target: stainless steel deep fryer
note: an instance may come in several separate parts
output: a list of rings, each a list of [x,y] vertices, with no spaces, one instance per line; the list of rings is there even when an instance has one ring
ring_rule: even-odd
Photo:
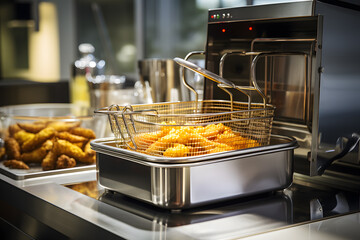
[[[128,148],[140,152],[156,156],[175,157],[181,157],[201,155],[211,153],[269,145],[271,129],[274,112],[274,106],[267,104],[265,97],[257,85],[254,77],[251,86],[236,86],[231,82],[219,76],[180,58],[173,59],[182,66],[202,75],[218,84],[217,86],[229,94],[230,100],[207,100],[201,101],[197,100],[185,102],[173,102],[124,106],[113,105],[96,111],[98,113],[107,114],[112,131],[118,141],[118,147],[125,145]],[[235,89],[248,96],[248,102],[234,102],[228,88]],[[263,103],[253,103],[247,91],[256,91],[263,99]],[[184,78],[184,86],[190,87]]]

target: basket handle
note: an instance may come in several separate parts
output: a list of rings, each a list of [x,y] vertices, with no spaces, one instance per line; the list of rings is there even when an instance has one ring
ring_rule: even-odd
[[[174,61],[178,63],[178,64],[191,70],[217,83],[222,85],[223,86],[234,88],[237,86],[232,82],[223,78],[218,75],[203,68],[193,63],[180,58],[174,58]]]

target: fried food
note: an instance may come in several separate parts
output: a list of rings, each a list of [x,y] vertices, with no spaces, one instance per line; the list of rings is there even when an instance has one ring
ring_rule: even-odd
[[[47,140],[51,138],[55,135],[55,129],[51,128],[52,127],[48,127],[35,134],[34,137],[24,142],[21,147],[22,151],[27,152],[32,150],[36,148]]]
[[[70,133],[80,136],[82,136],[89,139],[95,139],[96,137],[96,136],[93,130],[87,128],[77,127],[75,128],[73,128],[69,130]]]
[[[21,128],[17,125],[19,124],[13,124],[8,127],[9,136],[12,137],[13,137],[15,133],[21,130]]]
[[[58,169],[71,168],[76,166],[76,162],[74,158],[69,157],[63,154],[59,156],[56,162],[56,169]]]
[[[77,163],[92,164],[96,161],[96,154],[90,147],[90,141],[96,137],[94,132],[90,129],[81,127],[81,121],[68,122],[58,121],[41,121],[43,122],[23,123],[14,124],[8,127],[8,136],[14,136],[6,138],[6,148],[4,148],[6,159],[19,160],[11,165],[15,167],[16,163],[18,168],[27,166],[26,163],[41,164],[43,170],[52,170],[58,168],[76,167]],[[0,147],[0,159],[2,153]],[[26,165],[21,166],[19,162]]]
[[[52,121],[54,122],[49,122],[47,125],[47,127],[50,127],[54,129],[58,132],[61,132],[68,131],[73,128],[78,127],[79,127],[81,123],[80,121],[72,122]]]
[[[13,137],[15,138],[17,142],[21,145],[28,140],[34,137],[35,134],[34,133],[26,132],[25,130],[21,130],[17,132],[16,132]]]
[[[47,154],[48,151],[45,145],[42,146],[30,152],[26,152],[22,153],[20,158],[23,162],[28,163],[41,163],[43,159]]]
[[[27,132],[32,133],[37,133],[44,129],[46,127],[45,122],[37,122],[33,123],[18,123],[18,125],[19,127]]]
[[[204,127],[202,126],[197,127],[189,126],[174,126],[174,127],[164,124],[167,126],[162,126],[160,131],[149,133],[144,133],[136,135],[134,138],[138,148],[135,150],[152,155],[157,155],[168,157],[179,157],[192,156],[233,150],[259,146],[260,144],[255,140],[241,136],[237,133],[234,133],[231,128],[221,123],[219,124],[210,124]],[[132,146],[132,141],[128,143]],[[175,125],[173,122],[169,125]]]
[[[246,138],[234,133],[231,131],[225,131],[224,133],[218,136],[217,135],[216,142],[217,142],[226,144],[236,149],[242,149],[246,148],[255,147],[259,146],[259,143],[255,140],[248,138]]]
[[[190,150],[189,147],[188,147],[183,144],[174,144],[174,146],[167,149],[166,150],[163,154],[163,156],[168,157],[185,157],[189,154]]]
[[[41,165],[43,170],[48,171],[46,170],[51,170],[55,169],[57,158],[57,154],[53,151],[49,151],[43,160],[42,159]]]
[[[60,139],[66,140],[72,143],[84,142],[88,139],[87,138],[80,136],[72,134],[68,132],[59,132],[56,134],[56,138],[57,137]]]
[[[0,160],[4,157],[6,152],[5,147],[1,147],[0,150]]]
[[[20,146],[18,142],[13,138],[11,137],[9,137],[5,139],[5,147],[8,160],[9,159],[21,160],[20,159],[21,154],[20,150]]]
[[[82,163],[90,164],[95,162],[95,160],[94,155],[89,154],[84,152],[81,148],[65,140],[59,139],[54,143],[54,146],[56,150],[59,155],[64,154],[77,160]]]
[[[3,162],[4,166],[14,169],[29,169],[29,166],[25,163],[23,161],[15,160],[7,160]]]

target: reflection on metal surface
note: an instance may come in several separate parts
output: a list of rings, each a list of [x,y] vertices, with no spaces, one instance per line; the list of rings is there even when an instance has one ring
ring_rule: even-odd
[[[164,158],[148,159],[141,155],[130,154],[131,151],[107,146],[106,141],[97,140],[92,142],[92,147],[97,153],[97,167],[99,184],[109,190],[118,192],[163,208],[172,209],[183,209],[212,203],[286,188],[292,183],[293,163],[292,159],[293,151],[297,146],[291,139],[278,136],[272,136],[274,145],[231,152],[227,152],[210,157],[184,158],[179,162],[172,162]],[[280,139],[281,144],[277,145],[276,137]]]

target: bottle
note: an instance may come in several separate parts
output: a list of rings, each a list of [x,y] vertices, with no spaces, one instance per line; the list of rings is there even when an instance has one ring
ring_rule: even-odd
[[[70,102],[80,107],[85,109],[90,107],[90,92],[88,80],[87,75],[93,76],[100,75],[104,74],[105,66],[105,61],[103,60],[98,61],[93,54],[95,50],[92,44],[86,43],[81,43],[78,48],[81,54],[81,58],[75,61],[72,66],[72,74],[69,86],[70,88]]]

